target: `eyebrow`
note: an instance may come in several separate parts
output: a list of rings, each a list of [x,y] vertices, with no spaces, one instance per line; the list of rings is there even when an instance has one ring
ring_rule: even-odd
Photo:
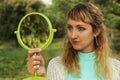
[[[85,26],[83,25],[77,24],[79,25],[75,25],[78,26]],[[73,26],[71,24],[67,23],[67,25]]]

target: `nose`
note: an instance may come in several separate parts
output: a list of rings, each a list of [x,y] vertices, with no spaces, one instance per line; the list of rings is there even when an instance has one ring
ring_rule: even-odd
[[[76,31],[75,28],[72,32],[72,37],[73,39],[78,37],[77,29]]]

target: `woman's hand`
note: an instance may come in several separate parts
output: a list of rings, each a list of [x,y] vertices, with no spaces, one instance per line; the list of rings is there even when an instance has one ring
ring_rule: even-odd
[[[37,48],[35,48],[28,51],[27,65],[28,70],[30,74],[34,74],[36,71],[37,75],[41,76],[45,76],[46,75],[45,66],[44,67],[45,63],[43,57],[40,55],[41,51],[41,49]],[[35,54],[36,54],[36,55],[35,56]]]

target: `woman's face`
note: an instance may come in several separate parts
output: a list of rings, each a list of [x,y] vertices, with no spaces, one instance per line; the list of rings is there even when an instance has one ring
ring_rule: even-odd
[[[82,52],[90,52],[94,50],[94,38],[95,34],[93,32],[92,26],[89,24],[85,23],[81,21],[79,21],[73,20],[69,18],[67,22],[67,34],[68,38],[74,49]]]

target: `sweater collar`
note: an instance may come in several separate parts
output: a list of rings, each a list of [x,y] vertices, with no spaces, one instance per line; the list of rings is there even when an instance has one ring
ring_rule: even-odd
[[[86,53],[80,52],[78,52],[79,59],[84,61],[89,60],[94,60],[95,58],[96,52],[94,51]]]

